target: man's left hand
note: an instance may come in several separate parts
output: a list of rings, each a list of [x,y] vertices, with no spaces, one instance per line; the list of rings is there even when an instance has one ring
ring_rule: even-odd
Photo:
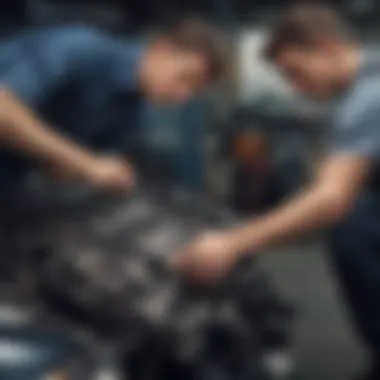
[[[186,277],[198,282],[209,283],[214,283],[224,278],[234,265],[238,258],[234,237],[230,234],[221,232],[209,232],[203,234],[197,238],[188,246],[175,258],[174,265],[176,269],[183,273]]]

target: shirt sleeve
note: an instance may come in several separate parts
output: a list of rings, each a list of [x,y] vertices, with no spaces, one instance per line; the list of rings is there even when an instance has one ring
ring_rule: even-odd
[[[337,117],[335,124],[335,128],[332,134],[330,144],[330,154],[347,154],[363,156],[373,159],[380,159],[380,80],[368,82],[362,84],[358,87],[341,109]]]
[[[98,44],[98,36],[96,32],[86,28],[63,28],[43,31],[30,36],[23,41],[17,41],[5,52],[7,64],[5,69],[0,70],[0,86],[10,90],[24,102],[31,107],[37,107],[52,96],[57,89],[74,79],[82,68],[83,61],[93,56]]]
[[[6,72],[1,73],[0,78],[0,86],[5,89],[9,90],[21,100],[29,106],[36,107],[40,105],[45,97],[47,97],[52,90],[53,83],[55,83],[55,74],[49,70],[46,75],[42,75],[42,70],[36,67],[36,64],[30,60],[24,60],[20,59]]]

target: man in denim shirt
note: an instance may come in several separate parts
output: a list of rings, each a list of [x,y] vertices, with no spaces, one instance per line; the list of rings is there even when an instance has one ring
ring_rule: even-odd
[[[83,27],[61,27],[35,30],[1,42],[0,49],[0,140],[3,146],[0,155],[0,173],[3,183],[24,177],[30,165],[37,163],[55,174],[67,179],[83,181],[96,187],[108,190],[124,190],[129,188],[133,182],[132,168],[122,159],[100,154],[102,150],[119,150],[134,142],[142,116],[142,107],[144,100],[159,103],[183,102],[221,76],[223,65],[223,52],[217,32],[206,23],[196,19],[186,19],[170,27],[144,46],[120,40],[96,30]]]

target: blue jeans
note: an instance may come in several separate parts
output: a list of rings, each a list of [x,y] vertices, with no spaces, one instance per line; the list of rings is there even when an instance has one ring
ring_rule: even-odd
[[[375,356],[380,360],[380,195],[367,194],[361,197],[346,219],[332,230],[329,237],[329,246],[332,260],[348,306],[351,311],[353,320],[367,345]]]

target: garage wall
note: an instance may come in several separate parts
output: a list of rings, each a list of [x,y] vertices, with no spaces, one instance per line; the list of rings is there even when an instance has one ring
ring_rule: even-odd
[[[292,97],[292,93],[285,83],[275,70],[266,63],[261,56],[261,51],[267,38],[267,32],[265,28],[258,28],[256,29],[249,29],[241,31],[237,39],[238,80],[237,87],[237,91],[240,101],[246,101],[269,93],[279,97]]]

